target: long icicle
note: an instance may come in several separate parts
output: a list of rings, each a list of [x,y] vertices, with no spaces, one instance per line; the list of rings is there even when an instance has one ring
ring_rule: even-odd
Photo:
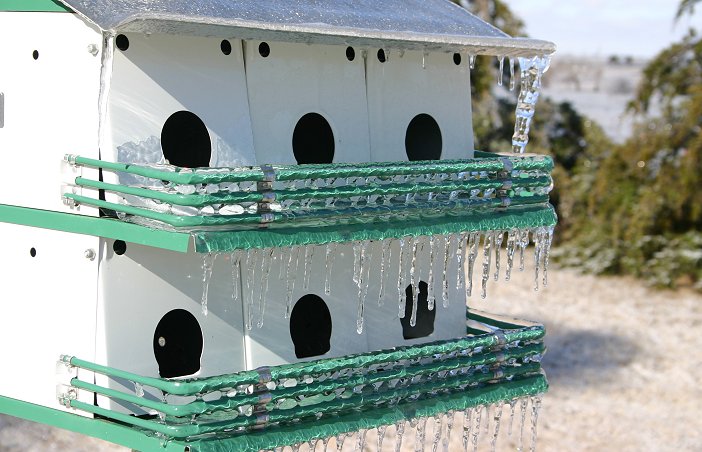
[[[451,242],[450,237],[452,236],[448,235],[444,235],[444,249],[443,260],[442,283],[442,299],[444,308],[448,307],[448,284],[449,286],[448,277],[448,270],[450,258],[450,250]]]
[[[392,244],[392,239],[386,239],[382,241],[382,247],[381,264],[379,288],[378,305],[382,306],[384,301],[386,284],[385,283],[386,276],[388,263],[391,262]]]
[[[514,256],[516,249],[516,243],[518,231],[516,230],[510,230],[508,234],[507,247],[507,268],[505,278],[508,282],[511,278],[511,273],[513,266]]]
[[[292,308],[292,300],[294,289],[296,275],[299,263],[299,246],[294,246],[290,251],[288,262],[286,275],[287,279],[287,285],[286,306],[285,319],[289,319]]]
[[[484,238],[483,263],[482,283],[481,288],[481,298],[485,299],[487,295],[487,283],[489,279],[490,275],[491,257],[492,256],[491,249],[494,237],[493,233],[487,232]]]
[[[503,242],[504,236],[504,231],[495,231],[495,244],[494,242],[495,249],[495,267],[494,282],[499,280],[500,267],[501,247]]]
[[[472,412],[473,412],[472,408],[469,408],[464,411],[463,429],[462,442],[464,447],[464,451],[468,452],[469,448],[472,428]]]
[[[546,241],[543,252],[544,253],[543,262],[543,285],[545,288],[548,284],[548,276],[549,256],[553,238],[554,228],[548,228],[546,239]]]
[[[329,295],[331,291],[331,278],[333,265],[336,252],[337,245],[334,241],[326,245],[325,258],[325,294]]]
[[[365,296],[367,292],[367,285],[365,282],[364,273],[366,273],[366,268],[369,267],[366,256],[370,241],[362,241],[360,245],[359,254],[359,259],[358,268],[359,272],[357,281],[358,287],[357,331],[357,334],[362,334],[364,325],[364,316]],[[356,245],[354,245],[354,255],[356,255]]]
[[[258,329],[263,327],[264,323],[265,311],[269,286],[269,276],[272,265],[274,252],[274,247],[269,249],[263,250],[263,257],[261,270],[263,275],[259,293],[259,318],[257,324]]]
[[[457,272],[456,285],[456,289],[460,289],[464,288],[465,282],[465,261],[464,263],[466,244],[466,239],[467,241],[466,233],[462,233],[458,235],[458,245],[456,250]]]
[[[398,304],[398,318],[405,318],[406,299],[405,288],[405,269],[407,268],[406,261],[407,249],[412,247],[412,237],[400,239],[400,250],[399,267],[398,284],[397,288],[399,301]]]
[[[427,286],[427,298],[428,310],[431,311],[434,309],[435,302],[434,285],[434,271],[433,273],[434,262],[435,242],[436,236],[428,236],[430,252],[429,250],[429,272]]]
[[[474,265],[476,260],[477,254],[477,249],[480,242],[481,233],[477,232],[472,232],[469,237],[468,252],[468,280],[466,284],[466,297],[471,297],[472,293],[473,285],[473,281]]]
[[[417,272],[417,260],[419,240],[415,239],[412,244],[412,257],[410,269],[410,284],[413,296],[412,297],[412,305],[410,321],[410,326],[412,327],[416,326],[417,314],[417,310],[419,291],[416,272]]]
[[[202,287],[201,307],[203,315],[207,316],[208,312],[208,298],[209,288],[212,277],[215,261],[218,254],[209,253],[203,256],[203,262],[202,266],[203,270]]]
[[[254,283],[256,270],[258,262],[258,258],[261,253],[256,249],[249,249],[247,252],[247,276],[246,281],[247,295],[245,315],[245,323],[247,331],[251,331],[253,327],[254,311],[254,305],[255,287]]]

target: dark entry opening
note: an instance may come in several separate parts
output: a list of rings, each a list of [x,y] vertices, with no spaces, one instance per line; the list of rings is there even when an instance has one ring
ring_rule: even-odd
[[[166,313],[159,322],[154,333],[153,344],[154,354],[159,366],[159,375],[164,378],[170,378],[191,375],[199,371],[201,366],[201,358],[203,350],[203,336],[201,328],[197,320],[189,311],[177,309]]]
[[[326,354],[330,349],[330,341],[332,330],[332,321],[330,312],[326,304],[318,295],[308,294],[299,299],[293,308],[290,319],[290,335],[295,347],[295,353],[297,358],[304,358],[318,356]]]
[[[431,335],[434,330],[434,324],[436,313],[436,307],[430,311],[428,307],[428,286],[426,282],[421,281],[419,284],[419,290],[417,308],[417,315],[416,324],[413,328],[410,324],[413,302],[413,291],[411,285],[406,288],[406,297],[405,314],[404,318],[400,319],[403,330],[403,336],[405,340],[426,337]]]
[[[433,117],[427,114],[422,113],[414,117],[408,125],[406,133],[405,144],[407,156],[410,161],[429,160],[437,160],[441,158],[442,148],[442,135],[439,125]]]
[[[292,141],[293,153],[298,164],[318,164],[333,163],[335,148],[335,141],[333,132],[331,127],[327,120],[321,115],[317,113],[308,113],[301,117],[294,129]]]
[[[196,114],[188,111],[180,111],[171,115],[164,123],[161,134],[161,145],[164,156],[171,165],[190,168],[209,167],[211,154],[211,141],[206,125]]]

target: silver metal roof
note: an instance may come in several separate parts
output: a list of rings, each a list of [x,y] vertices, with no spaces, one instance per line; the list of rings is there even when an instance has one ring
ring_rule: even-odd
[[[511,37],[447,0],[60,0],[65,4],[104,31],[117,33],[123,32],[184,34],[213,37],[351,45],[388,48],[455,51],[504,56],[530,56],[553,53],[556,45],[545,41]]]

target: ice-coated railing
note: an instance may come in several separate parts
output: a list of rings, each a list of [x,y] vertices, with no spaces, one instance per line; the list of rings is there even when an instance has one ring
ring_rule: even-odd
[[[272,450],[278,447],[421,419],[451,412],[463,412],[477,406],[506,403],[514,406],[521,399],[542,393],[548,388],[540,368],[544,331],[540,325],[525,323],[510,323],[482,313],[469,311],[467,336],[457,339],[337,358],[286,365],[206,378],[171,380],[145,377],[66,356],[60,358],[63,365],[89,370],[134,385],[134,392],[118,391],[74,377],[58,398],[64,405],[161,435],[166,439],[183,440],[197,445],[196,450],[207,450],[207,444],[225,444],[238,450]],[[116,400],[120,405],[148,411],[150,416],[137,417],[79,401],[78,391],[87,391]],[[161,400],[144,397],[145,386],[161,392]]]

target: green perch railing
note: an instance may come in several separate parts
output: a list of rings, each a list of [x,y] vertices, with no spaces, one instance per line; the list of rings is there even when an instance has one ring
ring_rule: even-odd
[[[135,392],[127,392],[74,378],[58,398],[66,406],[126,425],[166,440],[185,444],[192,450],[215,450],[219,447],[245,451],[271,450],[278,447],[385,425],[420,417],[431,417],[448,411],[512,400],[545,392],[547,385],[540,366],[544,332],[540,325],[510,323],[476,312],[468,312],[468,337],[363,354],[266,368],[207,378],[171,380],[141,376],[67,356],[61,358],[62,364],[91,371],[117,381],[123,388],[133,383]],[[133,407],[133,412],[150,413],[138,417],[78,400],[78,391],[86,391],[109,398],[124,407]]]

